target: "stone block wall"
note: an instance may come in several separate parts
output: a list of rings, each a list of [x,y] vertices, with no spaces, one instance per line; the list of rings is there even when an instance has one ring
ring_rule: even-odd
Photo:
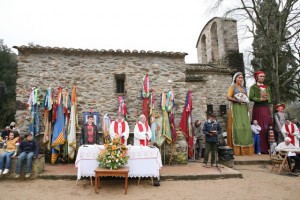
[[[194,119],[199,119],[204,121],[206,118],[206,104],[213,104],[218,109],[220,104],[226,104],[226,93],[231,81],[229,71],[225,73],[216,73],[210,70],[202,71],[195,71],[192,73],[201,75],[206,80],[199,82],[190,82],[186,80],[187,66],[184,62],[183,57],[169,57],[165,56],[141,54],[132,55],[122,54],[115,55],[111,54],[71,54],[44,52],[29,52],[19,54],[17,87],[16,91],[17,95],[17,101],[21,104],[26,104],[28,99],[31,87],[38,86],[40,93],[39,98],[42,103],[45,94],[45,90],[49,87],[56,88],[60,86],[71,89],[73,84],[77,84],[77,94],[79,118],[79,124],[82,125],[83,121],[83,112],[88,111],[91,109],[100,113],[100,126],[104,114],[107,113],[113,118],[115,118],[118,106],[118,97],[123,96],[126,100],[128,112],[128,119],[131,132],[142,110],[142,101],[140,97],[143,75],[148,74],[150,78],[150,87],[154,89],[155,93],[155,111],[160,112],[160,93],[170,90],[174,91],[176,107],[175,112],[175,121],[178,126],[185,101],[187,91],[191,89],[193,96],[193,113]],[[30,113],[24,106],[17,108],[16,116],[16,123],[21,132],[26,132],[30,119]],[[116,81],[115,77],[121,74],[125,76],[125,93],[116,93]],[[42,109],[40,109],[40,119],[41,132],[43,132],[42,113]]]
[[[217,116],[218,119],[221,124],[224,131],[226,130],[227,122],[227,115],[222,115],[220,111],[220,105],[226,105],[227,113],[229,108],[229,103],[226,97],[229,86],[230,87],[232,79],[231,80],[230,70],[228,70],[226,74],[226,69],[209,67],[208,66],[194,65],[190,65],[187,69],[187,79],[188,77],[187,87],[193,91],[193,119],[195,120],[197,119],[203,122],[207,119],[207,105],[213,105],[213,111]]]
[[[39,176],[37,175],[41,173],[44,171],[45,163],[45,157],[43,154],[39,154],[39,156],[35,159],[33,159],[32,168],[31,174],[29,178],[31,179],[35,179]],[[1,178],[14,178],[15,174],[16,166],[17,168],[18,157],[13,157],[11,160],[11,167],[9,173],[5,175],[1,175]],[[25,175],[26,165],[26,161],[25,161],[22,166],[22,170],[20,178],[23,179],[24,179]]]
[[[83,119],[82,112],[92,110],[100,112],[101,119],[106,112],[115,118],[117,110],[119,96],[124,96],[127,104],[130,129],[133,130],[133,126],[137,120],[138,116],[141,112],[142,101],[140,97],[140,91],[142,87],[142,80],[144,75],[148,74],[150,78],[150,87],[155,90],[155,108],[159,110],[160,98],[160,93],[173,88],[176,97],[179,101],[177,106],[182,107],[180,100],[185,99],[185,95],[188,89],[185,86],[185,66],[183,57],[177,58],[141,55],[136,56],[118,55],[111,55],[107,54],[103,55],[68,55],[53,53],[48,53],[28,53],[19,55],[17,87],[16,91],[18,102],[26,103],[32,86],[37,86],[40,91],[40,100],[42,101],[45,91],[49,87],[56,88],[60,86],[71,89],[73,84],[77,85],[79,120]],[[30,121],[29,116],[29,112],[24,109],[17,109],[16,117],[16,121],[21,131],[25,131]],[[116,93],[116,84],[115,75],[125,74],[125,93]],[[168,83],[169,79],[173,83]]]
[[[200,119],[203,123],[207,118],[206,114],[207,110],[206,105],[211,103],[214,107],[214,112],[219,115],[219,105],[228,105],[226,98],[227,91],[231,81],[231,75],[232,71],[230,69],[198,64],[193,65],[185,64],[184,59],[185,54],[181,53],[161,52],[123,52],[88,50],[65,49],[41,47],[21,47],[15,47],[19,50],[18,65],[18,75],[16,91],[17,95],[17,101],[16,124],[21,132],[27,132],[30,121],[30,112],[26,109],[26,105],[30,92],[31,87],[36,86],[40,89],[39,99],[42,103],[45,94],[45,90],[49,87],[56,89],[60,86],[64,89],[67,88],[71,89],[74,83],[77,87],[77,94],[79,118],[79,126],[83,125],[83,112],[92,110],[100,113],[100,132],[102,129],[102,120],[105,113],[109,114],[114,120],[118,107],[118,97],[123,96],[126,102],[128,111],[128,119],[130,130],[132,132],[142,110],[142,101],[140,93],[142,88],[142,84],[143,76],[148,74],[150,79],[150,88],[154,89],[155,93],[155,107],[154,112],[160,112],[160,94],[165,91],[172,90],[175,96],[175,121],[177,130],[179,124],[186,98],[187,91],[192,90],[193,106],[193,120]],[[184,136],[176,142],[173,163],[186,163],[186,154],[179,146],[183,146]],[[124,77],[125,89],[125,93],[117,93],[116,86],[116,77]],[[41,135],[36,138],[41,142],[43,135],[43,109],[40,109],[40,127]],[[169,160],[170,152],[170,146],[166,144],[166,151],[167,161]],[[221,116],[219,119],[223,127],[226,127],[226,120]],[[133,135],[131,133],[129,142],[131,144]],[[79,140],[79,133],[76,138]]]

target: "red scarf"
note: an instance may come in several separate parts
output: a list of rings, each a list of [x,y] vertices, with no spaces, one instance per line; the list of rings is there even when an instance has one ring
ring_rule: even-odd
[[[295,132],[295,128],[293,123],[291,123],[291,130],[292,128],[291,133],[288,126],[288,124],[285,124],[285,128],[288,134],[288,136],[291,140],[291,142],[294,146],[295,144],[295,139],[293,135],[290,134]]]
[[[117,133],[115,134],[119,136],[118,129],[118,121],[116,120],[114,124],[114,132]],[[125,131],[125,122],[124,119],[121,123],[122,128],[121,133],[124,133]],[[125,140],[123,136],[121,139],[122,144],[126,143],[125,142]]]
[[[258,85],[259,88],[266,88],[266,85],[262,84],[264,85]]]
[[[140,140],[140,145],[143,146],[148,146],[149,141],[148,140],[148,139],[144,140]],[[141,123],[137,123],[138,127],[140,132],[143,132],[144,131],[143,127]],[[148,132],[149,128],[148,124],[146,123],[145,122],[146,132]]]

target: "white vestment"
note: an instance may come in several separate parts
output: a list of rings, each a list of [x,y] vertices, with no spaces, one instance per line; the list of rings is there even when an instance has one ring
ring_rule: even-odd
[[[123,121],[119,122],[116,120],[112,122],[110,126],[110,131],[109,129],[111,139],[115,138],[118,134],[120,138],[123,137],[124,137],[125,140],[124,144],[127,145],[127,140],[129,136],[129,127],[127,122],[126,121],[122,120]],[[122,132],[122,122],[124,121],[125,125],[125,130],[126,131]],[[116,133],[114,129],[115,129],[115,123],[117,123],[118,128],[118,132]]]
[[[134,146],[140,146],[140,140],[147,140],[149,141],[151,139],[152,135],[151,129],[147,123],[145,126],[145,124],[139,121],[135,126],[134,131]],[[138,124],[142,125],[142,129],[144,130],[140,131],[139,128]],[[148,132],[146,127],[146,126],[148,126]],[[147,133],[147,137],[146,135]]]
[[[297,126],[295,124],[291,123],[288,126],[288,128],[291,134],[292,130],[292,126],[294,126],[294,137],[293,135],[295,143],[294,146],[296,147],[300,147],[299,144],[299,130]],[[288,137],[288,132],[285,127],[286,124],[284,124],[281,129],[281,131],[284,137]]]

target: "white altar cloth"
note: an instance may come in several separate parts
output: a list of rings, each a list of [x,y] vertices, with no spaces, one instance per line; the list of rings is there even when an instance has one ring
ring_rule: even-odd
[[[128,155],[129,157],[128,164],[125,166],[129,167],[129,177],[159,177],[159,171],[162,166],[161,155],[158,149],[154,148],[138,146],[128,146]],[[82,177],[90,177],[95,176],[94,170],[99,166],[99,162],[96,160],[100,152],[104,149],[104,145],[88,145],[79,147],[78,153],[76,158],[75,165],[78,168],[77,173],[77,179],[80,179]]]

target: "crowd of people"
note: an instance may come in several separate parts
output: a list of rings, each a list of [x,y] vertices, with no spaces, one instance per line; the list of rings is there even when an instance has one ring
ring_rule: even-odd
[[[23,163],[26,161],[25,179],[31,177],[32,165],[33,159],[37,158],[39,151],[39,146],[37,142],[33,138],[32,133],[26,133],[23,138],[20,135],[18,130],[15,126],[15,122],[13,122],[3,130],[1,134],[1,139],[4,147],[4,151],[2,155],[0,155],[0,175],[5,175],[9,173],[11,166],[11,161],[13,157],[18,157],[17,166],[15,172],[15,178],[19,178],[22,172]]]
[[[242,72],[237,72],[233,77],[232,82],[228,90],[227,99],[230,103],[227,126],[226,142],[221,145],[232,147],[234,155],[239,155],[268,154],[272,155],[285,148],[300,148],[299,143],[300,135],[299,131],[300,125],[297,119],[291,120],[285,112],[285,104],[277,104],[275,107],[277,112],[272,116],[270,109],[272,101],[271,90],[264,82],[266,76],[264,72],[259,71],[254,74],[256,83],[251,86],[249,95],[248,97],[247,90],[244,86],[244,78]],[[15,174],[16,179],[21,175],[22,163],[26,160],[26,178],[31,176],[32,160],[38,156],[39,147],[37,142],[33,138],[32,133],[27,133],[22,139],[13,121],[1,134],[5,147],[5,151],[0,157],[0,174],[7,174],[10,169],[12,157],[18,156],[18,162]],[[201,127],[201,120],[196,120],[194,124],[195,147],[195,160],[204,157],[203,165],[207,167],[209,155],[211,153],[211,166],[216,165],[216,158],[220,136],[222,132],[221,127],[217,119],[215,114],[211,113],[208,118]],[[127,145],[129,134],[129,128],[128,124],[124,118],[124,113],[118,111],[116,119],[109,124],[109,130],[104,137],[110,139],[117,137],[121,138],[121,143]],[[148,146],[155,136],[147,122],[146,116],[142,114],[139,119],[134,128],[134,146]],[[100,143],[98,127],[94,124],[94,115],[89,115],[86,122],[82,127],[79,145],[96,144]],[[292,171],[295,171],[300,168],[300,154],[295,153],[289,155],[289,161],[294,160],[296,164]],[[249,101],[254,102],[252,113],[252,118],[250,121],[250,114]]]
[[[227,98],[230,103],[230,107],[228,115],[228,119],[226,135],[226,144],[233,149],[234,155],[240,155],[267,154],[274,155],[278,151],[290,140],[289,148],[300,148],[299,142],[300,136],[299,130],[300,125],[297,119],[290,119],[285,111],[285,104],[277,104],[275,108],[277,112],[272,116],[270,109],[272,101],[271,90],[264,82],[266,76],[264,72],[259,71],[254,74],[256,82],[252,87],[251,85],[249,97],[247,93],[247,90],[244,86],[244,80],[242,72],[238,72],[233,76],[232,83],[227,94]],[[195,155],[196,160],[200,158],[204,149],[204,166],[207,166],[208,159],[208,155],[211,151],[211,166],[215,165],[216,159],[215,157],[217,149],[218,137],[222,132],[220,126],[215,118],[216,116],[212,114],[204,124],[202,129],[200,120],[196,120],[194,126],[196,140],[195,143],[196,146]],[[296,164],[292,171],[295,171],[300,168],[299,162],[300,158],[300,153],[289,154],[289,160],[295,160]],[[249,102],[254,101],[252,112],[252,119],[250,119],[250,113]]]

